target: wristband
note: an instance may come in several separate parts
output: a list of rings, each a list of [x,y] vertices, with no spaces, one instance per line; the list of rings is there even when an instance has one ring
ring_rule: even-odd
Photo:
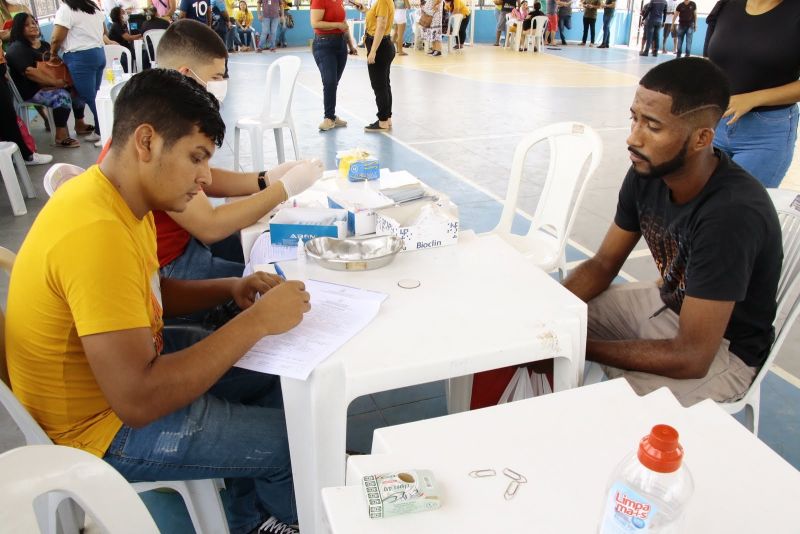
[[[258,178],[257,178],[259,189],[262,191],[268,187],[268,184],[265,178],[267,171],[262,171],[258,173]]]

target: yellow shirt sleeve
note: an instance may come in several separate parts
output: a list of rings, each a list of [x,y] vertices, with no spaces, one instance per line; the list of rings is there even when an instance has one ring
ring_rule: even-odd
[[[76,231],[65,237],[52,248],[47,259],[47,264],[50,268],[49,275],[53,285],[64,297],[71,311],[79,337],[100,333],[143,327],[151,328],[150,309],[142,304],[150,302],[150,282],[146,266],[142,264],[136,244],[122,224],[115,221],[97,221],[90,227]]]

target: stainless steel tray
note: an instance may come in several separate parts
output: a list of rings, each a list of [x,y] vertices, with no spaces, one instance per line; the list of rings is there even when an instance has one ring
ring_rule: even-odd
[[[395,236],[386,235],[366,238],[357,238],[337,239],[329,237],[322,237],[314,238],[305,243],[305,248],[307,255],[315,260],[322,266],[329,269],[347,271],[354,271],[376,269],[389,264],[403,247],[402,239]]]

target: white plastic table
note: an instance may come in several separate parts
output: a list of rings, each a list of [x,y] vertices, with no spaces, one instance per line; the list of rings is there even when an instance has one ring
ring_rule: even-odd
[[[333,534],[369,533],[373,534],[494,533],[593,533],[597,529],[609,476],[625,454],[635,449],[654,424],[665,423],[677,428],[695,484],[682,533],[798,533],[798,524],[792,515],[800,500],[800,473],[710,400],[684,409],[665,387],[639,398],[623,378],[551,395],[465,413],[375,430],[371,455],[349,458],[346,487],[326,488],[321,494]],[[363,475],[410,469],[431,469],[443,492],[443,505],[439,510],[384,519],[369,519],[359,480]],[[509,480],[500,473],[506,466],[528,477],[513,500],[505,501],[502,495]],[[499,476],[477,480],[468,476],[472,470],[494,468]]]
[[[374,321],[314,370],[307,381],[281,378],[299,518],[304,533],[325,533],[320,492],[323,487],[338,486],[345,482],[345,446],[347,407],[352,400],[363,395],[556,356],[555,389],[575,387],[583,371],[586,329],[586,305],[495,235],[476,237],[472,232],[462,232],[457,245],[416,252],[400,253],[391,265],[372,271],[351,272],[333,271],[319,267],[309,258],[306,277],[389,293]],[[415,279],[421,283],[417,289],[401,289],[397,284],[400,279]],[[295,261],[280,263],[289,278],[295,274]]]

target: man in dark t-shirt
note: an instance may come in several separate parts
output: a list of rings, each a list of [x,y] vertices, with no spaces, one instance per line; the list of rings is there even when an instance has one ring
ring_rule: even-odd
[[[596,255],[582,264],[564,281],[567,288],[589,304],[587,359],[600,363],[609,377],[625,377],[640,396],[663,386],[669,387],[681,403],[687,406],[708,398],[722,402],[742,398],[768,353],[774,338],[773,322],[776,311],[776,294],[782,261],[781,231],[775,209],[763,186],[720,151],[713,149],[714,128],[729,102],[729,86],[723,73],[709,61],[698,58],[686,58],[657,65],[641,80],[631,110],[633,125],[627,141],[632,165],[622,185],[615,219]],[[641,236],[645,239],[661,276],[657,283],[610,285]]]

